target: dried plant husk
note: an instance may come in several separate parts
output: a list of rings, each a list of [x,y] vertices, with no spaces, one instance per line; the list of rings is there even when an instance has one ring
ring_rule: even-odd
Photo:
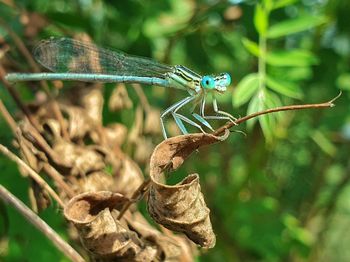
[[[102,115],[104,100],[102,91],[102,87],[100,83],[95,83],[92,85],[88,87],[90,88],[81,88],[79,91],[79,104],[84,108],[86,113],[94,123],[96,125],[102,125]]]
[[[161,261],[174,261],[191,262],[197,251],[195,245],[189,240],[182,236],[177,236],[173,234],[169,231],[168,235],[162,233],[149,224],[147,220],[138,212],[134,212],[132,213],[127,213],[125,216],[129,226],[132,230],[136,231],[139,236],[145,241],[152,245],[157,247],[158,252],[156,257]]]
[[[143,137],[144,136],[140,136],[135,144],[135,151],[133,157],[138,164],[144,164],[148,163],[153,149],[154,149],[154,145],[152,141],[152,139]]]
[[[100,261],[153,261],[156,255],[156,249],[145,245],[139,238],[136,233],[129,229],[125,220],[118,221],[117,217],[119,213],[118,211],[129,199],[118,193],[113,193],[106,191],[94,192],[84,193],[73,198],[69,201],[64,210],[64,214],[67,219],[74,224],[78,231],[81,239],[86,249],[90,251],[93,257]]]
[[[137,164],[131,159],[128,156],[121,152],[119,152],[117,157],[121,158],[121,165],[120,169],[116,170],[114,173],[114,181],[115,186],[113,191],[121,193],[126,196],[131,197],[131,196],[143,182],[144,180],[144,176],[143,178],[142,172]]]
[[[113,112],[118,111],[124,109],[130,109],[132,106],[132,102],[128,95],[128,93],[126,89],[124,84],[118,84],[113,90],[108,104],[109,110]]]
[[[111,175],[106,173],[102,171],[98,171],[90,173],[87,175],[77,180],[73,187],[74,187],[75,191],[80,193],[87,192],[109,191],[114,191],[115,186],[114,179]]]
[[[109,148],[113,150],[114,149],[118,148],[125,142],[127,134],[127,130],[126,126],[119,123],[114,123],[112,124],[111,124],[106,127],[102,127],[101,129],[92,131],[90,134],[91,139],[97,144],[104,144]],[[103,133],[102,135],[100,131],[104,132]]]
[[[200,147],[221,141],[229,135],[228,130],[223,137],[218,137],[207,134],[193,134],[174,137],[166,140],[159,144],[154,151],[151,158],[150,171],[151,183],[149,191],[148,204],[148,209],[153,219],[167,228],[171,230],[184,233],[191,240],[202,247],[209,248],[214,247],[216,240],[211,224],[209,216],[209,210],[206,206],[199,182],[199,176],[196,174],[192,174],[176,185],[167,185],[163,183],[165,171],[172,171],[181,166],[184,161],[189,155]]]
[[[86,112],[87,111],[83,108],[74,106],[61,106],[63,112],[67,114],[69,123],[68,124],[68,131],[70,139],[84,138],[83,137],[88,133],[95,128],[94,122]]]
[[[150,108],[150,110],[146,111],[146,116],[145,120],[144,133],[146,134],[157,135],[161,134],[160,112],[159,109],[154,108]]]
[[[70,169],[70,175],[79,175],[83,176],[90,172],[102,170],[106,167],[104,160],[103,155],[98,152],[91,146],[83,146],[77,145],[71,142],[68,142],[63,140],[59,140],[53,145],[53,149],[56,154],[60,156],[60,161],[64,162]]]

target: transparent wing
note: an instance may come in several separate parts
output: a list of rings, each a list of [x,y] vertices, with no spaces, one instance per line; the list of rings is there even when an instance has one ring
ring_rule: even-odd
[[[50,38],[50,39],[42,41],[34,48],[34,55],[37,61],[45,67],[54,72],[65,73],[80,73],[103,74],[129,76],[143,76],[165,78],[165,73],[173,71],[173,67],[159,63],[151,59],[128,55],[119,51],[114,51],[107,49],[100,48],[91,43],[83,42],[68,38]]]

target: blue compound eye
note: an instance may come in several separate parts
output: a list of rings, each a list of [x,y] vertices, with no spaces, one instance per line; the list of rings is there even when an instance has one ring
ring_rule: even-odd
[[[225,82],[225,86],[229,86],[231,83],[231,76],[227,73],[222,74],[224,75]]]
[[[201,84],[203,88],[208,89],[214,89],[215,87],[215,79],[213,77],[209,76],[204,76],[201,81]]]

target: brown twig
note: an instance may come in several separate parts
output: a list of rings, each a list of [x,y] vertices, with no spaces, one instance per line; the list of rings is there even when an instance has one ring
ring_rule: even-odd
[[[19,50],[26,59],[28,63],[35,73],[40,72],[40,70],[28,49],[27,48],[24,43],[21,39],[11,28],[7,26],[6,22],[1,19],[0,18],[0,23],[6,30],[13,40],[15,44]],[[49,98],[52,104],[53,113],[60,124],[62,132],[63,137],[67,140],[69,140],[69,136],[68,132],[64,123],[64,119],[57,102],[53,97],[50,91],[49,90],[48,85],[46,81],[40,81],[40,83],[43,89]]]
[[[30,122],[35,128],[39,133],[40,131],[40,125],[32,115],[30,111],[22,102],[19,95],[15,89],[9,84],[5,78],[5,72],[4,68],[3,68],[0,63],[0,81],[1,79],[5,87],[13,98],[14,100],[17,105],[26,116]]]
[[[62,190],[66,193],[69,198],[71,198],[75,196],[76,195],[72,189],[69,186],[63,179],[62,176],[54,167],[47,163],[44,163],[43,168],[46,173],[56,182],[58,186],[60,186]]]
[[[151,180],[148,178],[139,186],[133,194],[129,202],[126,203],[121,210],[118,216],[119,221],[132,204],[142,199],[143,195],[147,192],[149,184],[150,184]]]
[[[300,110],[308,109],[327,108],[332,107],[334,106],[333,102],[340,97],[342,93],[340,92],[338,96],[327,102],[323,103],[312,104],[296,105],[285,106],[269,109],[251,114],[237,119],[236,121],[227,123],[223,126],[217,129],[213,134],[213,135],[217,136],[222,134],[227,129],[229,129],[234,126],[242,123],[250,119],[263,115],[271,113],[279,112],[283,111]]]
[[[20,166],[27,171],[31,178],[34,180],[53,197],[62,208],[64,207],[64,203],[63,202],[53,189],[47,184],[45,180],[44,180],[30,167],[22,160],[10,151],[4,146],[0,143],[0,152],[16,163]]]
[[[11,128],[12,133],[14,134],[16,133],[17,125],[15,121],[10,114],[3,103],[1,99],[0,100],[0,112],[10,128]]]
[[[12,194],[5,188],[0,184],[0,198],[5,202],[9,203],[13,207],[49,239],[53,242],[53,243],[66,257],[75,262],[83,262],[85,261],[77,251],[75,250],[56,233],[50,226],[31,210],[21,201]]]
[[[146,112],[149,111],[151,107],[145,94],[143,90],[140,85],[141,84],[132,84],[133,87],[136,93],[139,98],[141,104]]]

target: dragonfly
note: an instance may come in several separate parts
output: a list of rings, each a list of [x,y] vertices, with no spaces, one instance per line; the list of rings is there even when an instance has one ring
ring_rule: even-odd
[[[224,111],[219,110],[217,102],[216,95],[224,93],[231,82],[231,76],[227,73],[223,73],[203,76],[182,65],[178,65],[172,66],[160,63],[149,58],[141,57],[130,55],[120,51],[101,48],[90,42],[84,42],[69,38],[51,38],[43,40],[35,47],[33,52],[35,58],[40,64],[52,72],[34,73],[10,73],[5,76],[9,82],[28,81],[55,80],[62,80],[112,83],[110,82],[135,83],[160,86],[168,88],[174,88],[187,91],[188,95],[163,111],[160,116],[161,127],[164,138],[167,139],[167,134],[164,123],[165,116],[171,115],[182,133],[188,134],[184,122],[199,129],[201,132],[205,133],[204,126],[214,131],[208,120],[226,120],[234,122],[236,118]],[[206,98],[210,93],[212,96],[212,104],[215,115],[205,115]],[[191,114],[197,122],[181,114],[179,110],[192,102]],[[199,114],[194,112],[197,105],[199,108]]]

